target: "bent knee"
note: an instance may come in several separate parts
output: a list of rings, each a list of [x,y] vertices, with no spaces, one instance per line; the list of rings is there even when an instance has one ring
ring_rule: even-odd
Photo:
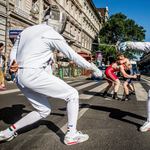
[[[118,80],[115,80],[115,83],[120,84],[120,80],[116,79]]]
[[[68,93],[68,96],[66,98],[67,101],[71,99],[79,99],[79,95],[78,91],[74,88]]]
[[[47,109],[43,109],[42,111],[39,111],[40,116],[43,118],[46,118],[49,114],[50,116],[51,110],[50,108],[45,108]]]

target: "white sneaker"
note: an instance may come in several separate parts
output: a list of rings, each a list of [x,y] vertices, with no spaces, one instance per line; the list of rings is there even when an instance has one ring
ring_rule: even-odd
[[[14,78],[13,82],[16,82],[16,79]]]
[[[8,136],[5,136],[1,131],[0,133],[0,141],[10,141],[11,140],[18,135],[17,132],[15,132],[10,136],[6,137]]]
[[[77,131],[75,135],[72,137],[71,137],[67,135],[65,136],[64,143],[67,145],[71,145],[83,142],[87,140],[88,140],[89,136],[86,134],[82,134],[82,132],[81,131]]]
[[[142,132],[146,132],[146,131],[150,130],[150,122],[148,121],[144,123],[143,126],[140,127],[140,131]]]
[[[12,81],[8,81],[8,83],[15,83]]]

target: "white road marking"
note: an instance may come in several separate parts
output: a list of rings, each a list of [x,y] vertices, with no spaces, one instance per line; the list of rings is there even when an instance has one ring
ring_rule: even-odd
[[[70,83],[75,81],[65,81],[63,82]]]
[[[13,90],[0,91],[0,95],[9,94],[11,93],[20,92],[20,89],[11,89]]]
[[[120,85],[118,92],[117,91],[117,96],[122,99],[124,96],[124,88],[121,86]],[[117,101],[111,97],[108,97],[104,99],[107,100],[112,101],[110,100],[115,101]],[[114,91],[113,89],[111,92],[111,95],[113,95]],[[121,84],[122,84],[122,83],[121,82]],[[113,86],[113,88],[114,88],[114,87]]]
[[[24,94],[18,94],[18,96],[24,96]]]
[[[103,84],[102,84],[88,91],[89,92],[93,92],[92,95],[86,94],[80,94],[79,97],[81,99],[89,99],[99,92],[103,90],[107,85],[109,83],[105,83]]]
[[[147,96],[148,94],[147,93],[140,83],[136,82],[138,83],[133,83],[135,91],[137,101],[147,101]]]
[[[119,86],[119,89],[117,93],[117,96],[122,99],[124,95],[124,89],[122,85],[120,88]],[[121,84],[122,84],[122,83],[121,82]]]
[[[82,118],[81,117],[82,115],[83,117],[83,115],[90,107],[90,105],[86,105],[85,107],[81,109],[78,115],[78,119]],[[65,133],[67,131],[68,123],[66,123],[61,129],[56,132],[57,133],[59,133],[61,131]]]
[[[113,100],[112,97],[108,97],[106,98],[104,99],[106,100]],[[113,89],[110,94],[113,95],[113,91],[114,93]],[[112,88],[113,88],[113,87],[112,86]]]
[[[80,82],[76,81],[78,82],[70,84],[68,85],[73,86],[84,83],[85,82]]]
[[[88,83],[80,86],[75,87],[75,89],[79,90],[85,88],[94,84],[97,84],[97,82],[90,82],[92,83]],[[76,82],[78,83],[69,84],[72,85],[76,85],[84,82]],[[24,96],[24,94],[17,94],[20,96]],[[97,90],[97,87],[93,90],[91,91]],[[81,93],[81,95],[82,95],[82,94]],[[87,95],[87,94],[86,93],[86,95]],[[92,96],[93,96],[93,95],[92,94]]]
[[[150,87],[150,81],[145,79],[145,78],[142,77],[143,80],[147,81],[147,85],[149,85]]]
[[[0,95],[8,94],[18,92],[20,92],[20,89],[12,89],[10,90],[0,91]],[[77,82],[75,83],[69,84],[73,86],[84,82]],[[20,96],[25,95],[23,94],[17,94]],[[72,82],[71,80],[70,82]]]
[[[98,83],[96,82],[92,82],[85,84],[74,88],[77,90],[80,90],[93,85]]]

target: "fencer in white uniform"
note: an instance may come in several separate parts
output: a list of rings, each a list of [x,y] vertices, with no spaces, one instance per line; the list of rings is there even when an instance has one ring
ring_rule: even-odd
[[[86,61],[83,57],[79,55],[70,47],[62,36],[57,32],[51,26],[47,25],[47,21],[42,24],[33,26],[26,29],[19,35],[11,51],[10,58],[12,64],[14,59],[17,63],[19,68],[16,75],[16,81],[17,85],[21,91],[27,98],[31,104],[37,111],[33,111],[11,126],[5,130],[0,132],[0,141],[8,141],[12,139],[17,135],[16,132],[19,129],[38,121],[39,120],[46,117],[50,114],[51,110],[49,103],[47,99],[46,95],[55,98],[64,99],[67,103],[68,127],[67,133],[64,140],[65,144],[70,145],[86,141],[90,137],[86,134],[83,134],[77,131],[76,128],[78,114],[79,104],[79,96],[78,91],[59,78],[53,75],[52,72],[51,65],[49,65],[49,60],[53,55],[54,50],[57,49],[71,60],[82,67],[90,71],[96,77],[101,77],[102,75],[98,68],[93,64]]]
[[[129,41],[121,43],[120,42],[119,50],[124,51],[125,53],[126,49],[133,49],[135,50],[148,51],[146,52],[150,51],[150,42],[134,42]],[[147,122],[144,123],[143,126],[140,127],[140,131],[142,132],[146,132],[146,131],[150,130],[150,89],[148,92],[147,108]]]

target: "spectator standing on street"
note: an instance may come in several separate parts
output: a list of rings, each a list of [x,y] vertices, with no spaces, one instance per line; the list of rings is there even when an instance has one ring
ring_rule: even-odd
[[[14,73],[10,72],[9,68],[10,70],[9,65],[10,67],[10,61],[11,60],[7,61],[7,72],[6,70],[7,76],[5,77],[9,80],[11,81],[7,81],[9,82],[7,83],[14,83],[15,81],[15,77]],[[11,79],[12,80],[10,80],[10,79]]]
[[[0,83],[1,87],[0,85],[0,90],[5,90],[4,76],[2,71],[3,65],[2,52],[2,51],[4,48],[4,44],[2,43],[0,43]]]
[[[6,59],[4,55],[2,55],[2,71],[4,76],[5,67],[5,63]]]

